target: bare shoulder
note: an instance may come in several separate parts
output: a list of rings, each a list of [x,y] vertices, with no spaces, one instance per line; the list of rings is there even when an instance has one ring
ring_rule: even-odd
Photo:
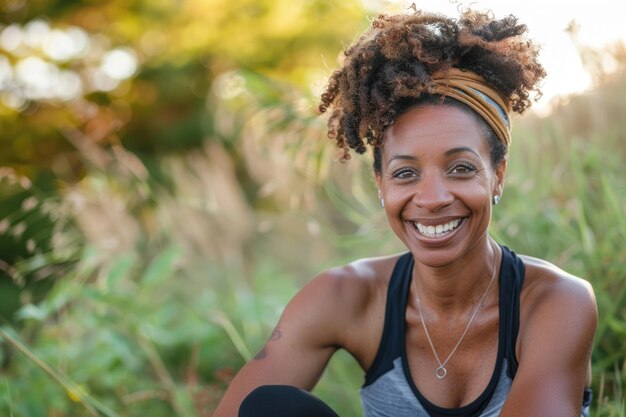
[[[393,268],[399,256],[391,256],[359,259],[348,264],[335,267],[321,273],[312,280],[297,296],[317,306],[324,306],[329,316],[335,321],[340,318],[354,322],[368,313],[374,305],[378,304],[381,294],[386,293],[386,288]]]
[[[399,255],[360,259],[345,265],[338,266],[322,272],[313,279],[295,296],[286,309],[286,313],[291,316],[306,317],[310,320],[315,320],[318,328],[324,328],[323,334],[328,336],[327,343],[343,347],[350,344],[351,329],[363,329],[363,325],[375,314],[380,310],[384,315],[384,299],[389,278]]]
[[[573,339],[580,339],[589,340],[593,338],[597,323],[597,307],[593,289],[589,282],[573,275],[547,261],[528,256],[520,256],[525,266],[526,272],[521,297],[521,320],[520,334],[523,344],[525,335],[535,334],[554,335],[560,334],[564,336],[566,329],[570,329],[569,336]],[[530,343],[536,342],[531,339]]]
[[[585,280],[568,273],[549,262],[528,256],[519,256],[525,266],[525,276],[520,299],[520,324],[516,348],[516,354],[519,365],[509,396],[502,411],[501,416],[537,415],[580,416],[580,405],[582,401],[584,387],[590,383],[590,359],[597,322],[597,311],[592,286]]]
[[[372,293],[377,293],[380,288],[386,288],[391,274],[399,255],[371,258],[364,258],[356,260],[348,264],[332,268],[323,272],[313,279],[309,285],[312,292],[319,292],[324,296],[341,299],[343,305],[344,303],[359,305],[366,303],[368,298],[372,296]]]
[[[529,301],[533,303],[541,303],[546,301],[555,302],[577,301],[585,303],[591,303],[595,308],[595,298],[591,284],[587,281],[571,274],[551,263],[538,258],[522,255],[520,257],[524,263],[526,272],[525,277],[523,295]]]

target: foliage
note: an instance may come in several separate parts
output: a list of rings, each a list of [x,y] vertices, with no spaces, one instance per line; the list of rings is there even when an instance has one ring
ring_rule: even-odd
[[[343,41],[349,39],[364,23],[362,10],[356,1],[261,1],[187,0],[183,2],[140,0],[129,2],[110,2],[41,0],[36,2],[10,1],[0,9],[4,16],[0,46],[0,113],[3,117],[0,143],[5,151],[0,156],[0,164],[13,166],[32,177],[38,170],[53,169],[68,179],[82,173],[84,155],[72,151],[99,144],[124,143],[127,148],[146,153],[181,150],[200,145],[205,137],[211,135],[211,126],[205,120],[206,93],[221,74],[240,68],[284,79],[303,87],[320,78],[322,59],[334,62]]]
[[[626,74],[622,73],[609,79],[592,93],[579,97],[572,97],[568,103],[554,110],[548,119],[528,119],[518,129],[507,176],[507,184],[502,206],[496,213],[494,232],[500,240],[523,253],[550,260],[564,269],[591,282],[596,294],[600,319],[593,352],[593,388],[598,399],[596,416],[624,415],[624,387],[626,348],[623,342],[626,337],[626,285],[623,272],[626,261],[622,248],[626,242],[626,188],[619,172],[626,154],[623,142],[622,128],[617,121],[626,113],[626,107],[615,98],[626,89]]]
[[[80,53],[65,60],[53,60],[40,46],[29,51],[48,63],[85,77],[84,89],[75,98],[28,97],[18,106],[4,95],[0,164],[12,166],[0,174],[0,277],[3,321],[0,343],[0,414],[18,417],[59,416],[209,416],[235,371],[260,348],[288,299],[309,279],[323,269],[361,257],[403,250],[390,231],[378,203],[367,156],[343,165],[332,163],[332,145],[324,140],[324,122],[314,115],[315,91],[305,88],[321,73],[320,54],[330,58],[365,23],[355,2],[192,1],[72,2],[43,0],[4,10],[6,20],[24,29],[37,18],[53,29],[81,28],[94,45],[103,42],[98,56],[90,58]],[[492,222],[492,235],[518,252],[543,257],[593,283],[598,300],[600,322],[593,357],[596,416],[624,416],[626,337],[625,225],[626,190],[620,174],[626,151],[621,123],[625,113],[626,76],[603,77],[594,92],[570,99],[544,120],[533,116],[516,121],[505,194]],[[343,415],[358,415],[362,373],[349,355],[340,352],[315,390]],[[118,49],[137,57],[137,71],[108,90],[89,90],[89,68],[102,68],[103,56]],[[5,51],[12,66],[25,57],[16,51]]]

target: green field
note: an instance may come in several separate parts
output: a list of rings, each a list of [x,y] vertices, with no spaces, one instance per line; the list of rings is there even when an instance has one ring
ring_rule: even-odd
[[[194,1],[181,11],[166,2],[105,3],[38,1],[26,12],[8,15],[18,25],[44,15],[52,29],[82,24],[96,46],[99,34],[108,38],[104,49],[122,45],[138,51],[139,69],[112,90],[86,92],[68,102],[33,98],[18,107],[0,103],[2,118],[0,170],[0,415],[16,417],[148,416],[208,417],[237,369],[260,349],[285,305],[298,289],[321,270],[362,257],[394,253],[404,249],[388,228],[378,201],[368,156],[341,164],[333,161],[333,144],[325,138],[325,121],[315,116],[316,89],[308,87],[312,76],[329,70],[341,46],[368,23],[356,3],[309,1],[306,9],[291,10],[287,1],[217,2],[207,11]],[[593,353],[594,417],[626,416],[626,181],[621,171],[626,160],[626,72],[599,73],[596,58],[585,52],[597,80],[593,91],[566,100],[544,119],[530,114],[514,120],[513,139],[503,200],[495,211],[490,234],[517,252],[541,257],[594,284],[600,317]],[[344,416],[360,415],[358,390],[364,376],[349,355],[339,352],[315,390]],[[58,68],[88,71],[89,64],[86,54],[58,63]],[[607,52],[621,69],[626,61],[623,47]],[[282,12],[295,15],[292,26],[276,24]],[[248,34],[238,33],[241,24],[251,28]],[[231,42],[217,42],[220,36],[228,36]]]

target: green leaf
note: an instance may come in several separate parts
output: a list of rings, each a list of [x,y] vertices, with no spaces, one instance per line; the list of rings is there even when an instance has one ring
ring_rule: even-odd
[[[147,286],[151,287],[161,283],[172,276],[172,272],[174,271],[176,262],[179,258],[181,254],[180,248],[176,246],[171,246],[162,252],[154,258],[147,268],[143,276],[143,281]]]
[[[31,304],[25,305],[16,312],[16,317],[20,320],[30,320],[28,319],[39,321],[43,321],[47,318],[47,313],[41,308],[35,305]]]
[[[122,256],[112,264],[111,268],[106,276],[106,280],[107,288],[115,288],[120,282],[123,278],[127,277],[132,269],[135,265],[136,257],[131,254],[122,255]]]

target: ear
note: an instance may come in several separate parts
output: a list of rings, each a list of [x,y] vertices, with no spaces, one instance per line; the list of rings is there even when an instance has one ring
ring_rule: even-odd
[[[494,195],[502,195],[505,181],[505,176],[507,165],[507,159],[505,158],[499,164],[496,168],[495,172],[496,176],[496,180],[495,187],[493,191]]]
[[[380,192],[382,185],[382,180],[381,173],[377,172],[375,172],[375,179],[377,187],[380,194]]]

